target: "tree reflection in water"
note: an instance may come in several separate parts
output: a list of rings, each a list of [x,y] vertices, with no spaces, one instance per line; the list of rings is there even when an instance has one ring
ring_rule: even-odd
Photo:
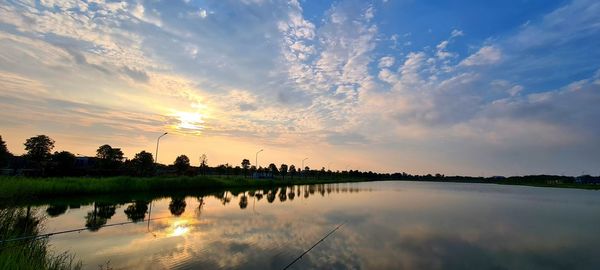
[[[171,201],[169,204],[169,209],[172,215],[177,216],[178,216],[182,215],[185,211],[186,205],[185,198],[177,197],[173,197],[172,196]]]
[[[46,210],[46,213],[51,217],[57,217],[67,212],[68,206],[66,205],[49,205]]]
[[[148,206],[149,202],[147,201],[143,201],[139,200],[141,201],[136,201],[128,206],[124,211],[124,212],[128,219],[135,223],[135,222],[139,222],[144,220],[147,212],[148,212]]]
[[[240,197],[240,199],[239,203],[240,209],[244,209],[247,208],[248,202],[248,198],[244,192]]]
[[[287,192],[285,187],[284,187],[280,189],[279,195],[279,199],[282,203],[283,202],[287,200],[287,196],[286,192]]]
[[[273,203],[276,197],[277,190],[276,189],[272,189],[268,191],[267,196],[267,200],[269,203]]]
[[[224,206],[237,196],[239,200],[238,204],[241,209],[247,209],[249,202],[249,196],[254,198],[253,210],[256,203],[266,196],[268,203],[272,204],[278,197],[280,202],[292,201],[295,199],[308,198],[316,192],[324,196],[332,193],[359,192],[359,188],[345,187],[340,188],[339,184],[319,184],[312,185],[281,187],[275,187],[264,189],[249,190],[242,192],[233,192],[227,191],[212,193],[208,193],[196,197],[199,204],[196,210],[196,216],[199,218],[202,213],[207,197],[212,197],[220,201]],[[123,204],[123,202],[115,202],[114,204],[104,203],[94,203],[92,209],[85,214],[85,227],[90,231],[94,232],[99,230],[115,215],[118,204]],[[149,208],[150,200],[146,199],[135,200],[127,205],[123,212],[128,219],[134,223],[146,220],[146,216],[149,212]],[[176,197],[171,197],[168,207],[171,214],[177,217],[181,216],[185,211],[187,204],[183,195]],[[49,205],[46,209],[47,216],[52,217],[56,217],[66,213],[69,208],[79,208],[78,205],[69,206],[66,204],[57,204],[55,205]],[[30,211],[26,211],[26,214],[18,219],[19,227],[25,232],[37,226],[37,221],[27,214]]]
[[[259,201],[263,198],[264,194],[263,195],[262,191],[259,191],[259,192],[255,194],[255,199],[256,197],[257,201]]]
[[[203,207],[205,203],[204,201],[204,197],[203,196],[199,196],[198,195],[197,200],[199,204],[197,208],[196,209],[196,215],[197,219],[200,219],[202,213]]]
[[[86,218],[85,216],[86,221],[85,226],[88,230],[93,231],[98,231],[101,227],[107,223],[107,220],[111,218],[116,212],[116,205],[112,204],[94,203],[94,207],[93,211],[87,213]]]

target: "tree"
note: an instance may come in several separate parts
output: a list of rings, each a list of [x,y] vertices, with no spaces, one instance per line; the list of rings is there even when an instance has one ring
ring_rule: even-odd
[[[208,161],[207,156],[206,154],[202,154],[200,157],[200,163],[199,167],[203,175],[206,173],[206,169],[208,166]]]
[[[67,151],[63,151],[59,152],[56,152],[52,155],[51,159],[54,164],[54,170],[56,174],[61,175],[68,175],[72,174],[74,168],[76,157],[75,155]]]
[[[296,169],[294,165],[292,165],[294,164],[290,165],[289,170],[289,172],[291,176],[291,177],[293,181],[293,178],[296,173]]]
[[[178,174],[183,174],[188,170],[190,166],[190,162],[189,158],[185,155],[179,155],[174,162],[174,166]]]
[[[268,166],[268,168],[272,173],[274,175],[278,174],[278,170],[276,165],[272,163]]]
[[[1,136],[0,137],[0,168],[2,168],[8,165],[8,161],[11,155],[11,154],[8,150],[5,141],[4,142]]]
[[[46,161],[50,158],[51,151],[54,147],[55,141],[49,137],[45,135],[37,135],[39,136],[32,137],[26,140],[24,144],[27,152],[27,156],[32,160],[39,163]]]
[[[137,175],[142,176],[149,176],[153,174],[154,172],[154,160],[152,154],[145,151],[140,151],[142,152],[137,153],[133,159],[132,158],[131,163]]]
[[[124,155],[120,148],[114,148],[107,144],[106,144],[99,147],[96,152],[97,152],[96,157],[100,159],[100,167],[104,169],[115,169],[124,159]]]
[[[244,171],[244,175],[246,178],[248,169],[250,166],[250,161],[247,159],[243,159],[243,160],[241,164]]]
[[[285,175],[287,174],[288,170],[288,165],[285,164],[281,164],[280,167],[279,171],[282,176],[282,180],[285,180]]]

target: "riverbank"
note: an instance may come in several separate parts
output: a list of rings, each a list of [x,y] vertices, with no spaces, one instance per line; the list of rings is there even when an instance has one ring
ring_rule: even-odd
[[[280,179],[254,179],[241,176],[198,176],[192,177],[180,176],[162,177],[109,177],[103,178],[81,177],[49,178],[9,177],[0,177],[0,199],[5,200],[24,198],[40,198],[58,196],[65,196],[138,192],[169,192],[211,190],[229,188],[265,188],[279,186],[338,183],[347,182],[361,182],[369,180],[362,178],[303,178],[299,177]]]
[[[24,200],[62,196],[79,196],[92,195],[155,192],[167,193],[172,192],[194,192],[208,190],[258,188],[265,188],[282,186],[339,183],[376,181],[390,181],[391,179],[339,178],[328,178],[324,177],[318,178],[287,177],[283,180],[279,178],[273,179],[254,179],[241,176],[202,176],[188,177],[184,176],[136,177],[108,177],[104,178],[86,177],[46,178],[12,177],[2,176],[0,180],[0,200],[4,201],[19,200]],[[600,190],[600,185],[590,184],[563,183],[551,182],[511,181],[430,181],[415,181],[418,182],[453,182],[532,186],[539,187],[570,188]],[[416,180],[397,179],[401,181],[414,181]]]
[[[75,260],[74,254],[66,253],[54,253],[50,251],[47,238],[42,238],[31,241],[5,242],[5,240],[38,235],[43,225],[45,219],[44,215],[39,214],[36,210],[8,207],[10,208],[0,208],[0,269],[11,269],[36,270],[40,269],[57,270],[62,270],[81,269],[82,265],[81,262]]]

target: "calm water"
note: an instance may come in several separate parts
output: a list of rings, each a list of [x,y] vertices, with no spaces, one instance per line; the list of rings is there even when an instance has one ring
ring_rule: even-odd
[[[208,195],[161,197],[147,204],[143,201],[119,203],[107,201],[69,207],[57,205],[37,207],[38,211],[51,214],[45,222],[45,233],[87,227],[84,231],[53,236],[50,242],[54,250],[69,250],[82,260],[86,269],[99,269],[101,264],[117,269],[281,269],[342,222],[342,227],[293,265],[293,269],[600,269],[600,193],[596,191],[453,183],[373,182],[353,184],[296,186],[283,189],[240,192],[220,192]],[[108,227],[99,226],[132,221],[138,222]]]

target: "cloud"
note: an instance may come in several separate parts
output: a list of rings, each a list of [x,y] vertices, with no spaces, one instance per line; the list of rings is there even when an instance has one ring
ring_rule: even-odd
[[[240,103],[239,106],[239,110],[242,111],[254,111],[258,109],[254,104],[248,103]]]
[[[464,36],[464,32],[462,30],[454,29],[451,33],[451,38],[455,38],[457,37]]]
[[[301,1],[247,1],[213,3],[144,1],[96,2],[74,1],[10,2],[0,8],[0,84],[3,96],[15,102],[3,116],[26,120],[31,116],[52,115],[54,125],[64,127],[59,121],[80,121],[89,113],[90,120],[82,124],[94,132],[103,125],[124,134],[132,130],[122,118],[114,117],[120,121],[99,118],[105,109],[121,110],[130,117],[146,114],[163,122],[156,129],[170,127],[173,113],[202,114],[204,128],[202,136],[225,137],[254,144],[341,146],[351,144],[356,148],[369,144],[385,152],[396,147],[409,147],[416,153],[448,149],[438,143],[443,140],[454,140],[454,148],[465,147],[481,132],[481,149],[500,151],[496,142],[516,145],[531,152],[573,146],[582,156],[588,153],[579,146],[584,142],[594,143],[596,111],[592,106],[600,79],[598,75],[598,43],[594,42],[600,34],[599,5],[590,0],[575,0],[530,20],[528,24],[484,37],[475,30],[446,28],[450,35],[440,39],[421,39],[423,34],[408,26],[399,33],[390,32],[390,20],[381,9],[395,6],[346,0],[322,6],[318,13]],[[58,102],[26,104],[37,95],[63,97],[66,101],[101,109],[90,113],[79,107],[71,118]],[[536,141],[534,137],[555,134],[563,144],[548,138]],[[29,116],[18,106],[22,104],[32,112]],[[570,139],[565,135],[570,130],[579,135]],[[468,32],[468,44],[461,38]],[[19,97],[20,84],[25,94]],[[36,122],[46,129],[51,126]],[[148,132],[155,130],[143,125]]]
[[[381,58],[380,58],[379,62],[378,67],[383,68],[388,68],[394,65],[395,59],[394,57],[390,56],[385,56]]]
[[[500,49],[493,46],[485,46],[480,48],[477,52],[471,55],[465,59],[460,63],[460,66],[474,66],[489,65],[497,63],[501,60],[502,54]]]
[[[148,74],[145,72],[140,70],[132,69],[128,67],[124,67],[120,70],[132,79],[139,82],[148,82],[149,80]]]

